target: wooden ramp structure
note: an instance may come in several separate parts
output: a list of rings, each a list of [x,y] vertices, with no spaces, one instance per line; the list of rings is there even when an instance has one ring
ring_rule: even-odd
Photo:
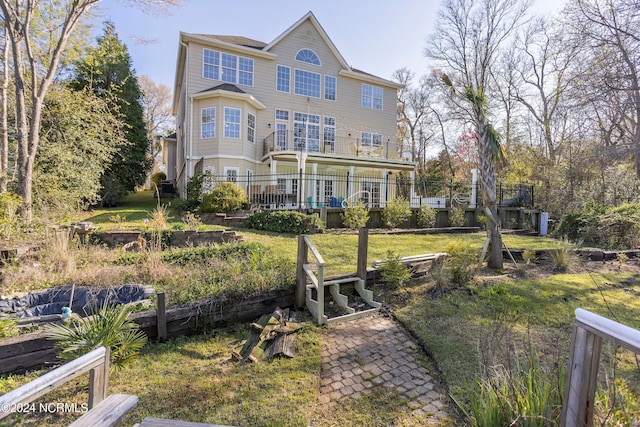
[[[382,304],[374,300],[373,292],[365,288],[367,271],[366,266],[367,262],[368,230],[364,228],[359,230],[358,257],[358,270],[355,276],[325,281],[324,276],[325,261],[307,234],[299,236],[298,242],[296,305],[299,309],[305,305],[318,325],[329,324],[337,322],[353,320],[381,310]],[[357,310],[349,305],[349,297],[341,292],[341,286],[352,284],[359,297],[371,308],[363,310]],[[326,314],[325,296],[327,287],[335,305],[343,314],[330,317]],[[308,255],[310,251],[315,261],[316,272],[309,261]]]

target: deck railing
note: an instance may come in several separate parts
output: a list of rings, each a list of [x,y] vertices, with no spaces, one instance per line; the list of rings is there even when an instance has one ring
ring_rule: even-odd
[[[401,160],[397,152],[397,145],[393,143],[389,139],[381,141],[366,141],[359,138],[351,137],[341,137],[333,135],[312,134],[310,133],[304,134],[293,131],[276,131],[263,140],[263,155],[267,155],[269,152],[288,151],[294,151],[310,153],[319,153],[333,155],[342,155],[373,159],[382,159]]]
[[[360,201],[370,208],[384,208],[387,200],[402,197],[409,201],[413,209],[426,205],[435,208],[447,208],[458,205],[473,208],[482,206],[481,186],[468,183],[461,183],[453,181],[413,180],[395,175],[388,176],[360,174],[351,176],[347,173],[305,173],[299,172],[258,175],[252,174],[235,176],[231,179],[244,190],[251,208],[282,209],[299,209],[342,208],[344,202]],[[497,184],[498,204],[503,207],[534,207],[534,187],[528,184],[512,185]],[[230,180],[227,176],[208,176],[212,183],[206,183],[205,188],[211,189],[219,182]]]
[[[603,339],[611,340],[618,345],[640,355],[640,331],[634,329],[588,311],[579,308],[575,310],[576,320],[573,330],[572,343],[569,362],[567,366],[567,378],[565,388],[565,399],[563,407],[561,425],[565,427],[575,427],[592,426],[595,395],[602,343]]]

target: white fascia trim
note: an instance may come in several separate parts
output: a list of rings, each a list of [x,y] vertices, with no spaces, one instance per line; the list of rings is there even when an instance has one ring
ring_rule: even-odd
[[[276,54],[253,48],[239,45],[222,41],[215,38],[202,35],[181,32],[180,37],[183,42],[196,42],[204,44],[210,47],[215,47],[244,54],[250,57],[258,57],[271,60],[276,60],[277,56]]]
[[[402,89],[404,85],[388,80],[374,76],[356,72],[349,70],[344,69],[339,72],[340,76],[351,78],[365,82],[389,87],[393,88],[397,90]]]
[[[259,101],[253,96],[249,94],[245,93],[240,93],[217,89],[209,91],[196,93],[191,95],[190,98],[197,100],[209,98],[219,97],[223,97],[229,99],[235,99],[247,102],[257,109],[262,110],[266,109],[266,106]]]

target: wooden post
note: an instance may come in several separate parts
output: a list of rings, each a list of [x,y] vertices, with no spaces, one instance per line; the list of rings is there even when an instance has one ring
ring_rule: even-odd
[[[317,292],[317,300],[318,304],[317,315],[317,323],[320,327],[324,322],[324,309],[325,305],[324,300],[324,289],[325,291],[324,282],[324,266],[319,263],[318,267],[317,278],[318,283]]]
[[[358,243],[357,266],[357,276],[362,279],[366,282],[367,278],[367,265],[368,243],[368,228],[359,228]]]
[[[106,347],[106,351],[104,355],[104,362],[90,370],[89,379],[89,387],[88,406],[90,410],[105,399],[107,395],[107,389],[110,361],[110,351],[109,347]]]
[[[305,273],[303,267],[308,261],[308,249],[303,235],[298,235],[298,247],[296,271],[296,276],[295,305],[296,310],[299,310],[305,307],[306,297],[306,286],[307,282]]]
[[[561,425],[567,427],[574,427],[593,426],[593,412],[598,370],[602,343],[602,338],[586,329],[577,321],[573,329],[572,346],[568,365],[565,389],[565,404],[563,408]]]
[[[157,324],[158,342],[165,342],[167,338],[166,310],[166,297],[164,292],[157,293],[157,310],[156,308]]]

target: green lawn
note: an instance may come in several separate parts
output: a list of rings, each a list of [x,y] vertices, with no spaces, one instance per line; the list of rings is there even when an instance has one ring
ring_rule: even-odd
[[[296,357],[242,364],[231,360],[231,351],[239,349],[247,333],[243,325],[217,331],[213,334],[177,338],[163,344],[149,344],[132,364],[111,372],[109,380],[109,393],[136,394],[139,399],[138,405],[123,421],[122,425],[132,425],[148,416],[188,421],[241,426],[282,426],[301,427],[307,425],[315,401],[320,364],[319,354],[320,330],[310,325],[297,332]],[[36,411],[33,413],[13,415],[0,421],[0,426],[52,426],[67,425],[79,415],[66,413],[47,414]],[[62,402],[82,404],[86,402],[88,377],[84,375],[39,399],[38,403]],[[25,376],[0,377],[0,395],[17,386],[39,376],[43,372],[35,372]]]
[[[153,211],[157,209],[158,203],[152,190],[145,190],[130,194],[123,200],[122,204],[116,207],[95,208],[89,211],[79,213],[76,219],[79,221],[91,221],[102,231],[108,231],[116,229],[141,229],[145,226],[144,219],[150,219]],[[170,199],[161,199],[161,205],[166,205],[170,215],[169,224],[183,224],[178,212],[171,208],[170,204]]]
[[[494,366],[507,366],[514,370],[516,355],[522,360],[528,358],[533,347],[541,360],[545,372],[555,375],[564,375],[557,369],[565,366],[568,359],[575,308],[583,308],[640,330],[640,320],[637,316],[640,300],[636,295],[640,290],[640,267],[624,267],[617,271],[588,271],[600,269],[600,265],[581,264],[574,259],[571,272],[560,274],[533,274],[534,266],[522,277],[514,276],[480,281],[475,284],[438,295],[433,292],[433,284],[429,279],[402,290],[402,302],[394,304],[393,313],[420,341],[436,363],[451,394],[463,402],[468,402],[469,392],[475,381],[493,370]],[[632,354],[605,344],[599,380],[600,394],[614,375],[626,382],[635,400],[640,394],[640,371]],[[623,405],[639,411],[640,406]],[[600,409],[600,416],[610,408]]]
[[[580,306],[634,327],[640,327],[636,314],[640,306],[640,269],[617,263],[607,270],[589,272],[575,260],[567,273],[554,275],[545,265],[515,269],[507,262],[503,272],[482,272],[483,277],[473,284],[435,294],[433,278],[428,276],[392,293],[380,286],[374,291],[384,294],[388,308],[419,340],[451,393],[465,403],[475,379],[491,366],[512,364],[514,352],[526,353],[532,343],[547,366],[564,366],[568,352],[573,311]],[[148,345],[140,358],[130,366],[114,373],[110,381],[110,391],[138,394],[141,403],[127,422],[131,423],[150,416],[235,425],[268,426],[306,426],[310,418],[317,390],[320,336],[319,329],[312,326],[300,333],[297,358],[240,366],[229,360],[230,351],[239,345],[244,333],[244,326],[240,325],[209,335],[177,339],[165,344]],[[75,257],[75,270],[66,275],[57,271],[54,276],[35,276],[48,284],[69,283],[74,278],[94,277],[102,281],[108,276],[123,282],[135,280],[154,285],[157,289],[198,296],[222,286],[218,276],[226,276],[225,286],[235,286],[259,265],[280,265],[279,256],[292,270],[278,279],[278,283],[288,283],[295,274],[294,264],[297,252],[297,236],[237,229],[246,242],[258,242],[272,250],[263,257],[251,254],[246,263],[231,262],[227,270],[218,261],[206,260],[204,264],[190,264],[185,268],[162,263],[157,256],[138,264],[122,263],[120,252],[103,250],[97,266],[92,266],[92,249],[80,248],[70,256]],[[389,250],[400,256],[407,256],[444,251],[449,243],[459,239],[480,250],[485,240],[485,233],[450,235],[376,234],[373,230],[369,236],[368,263],[386,257]],[[356,271],[357,234],[343,231],[310,236],[327,263],[327,275]],[[97,210],[82,219],[93,221],[103,229],[141,226],[156,205],[150,192],[133,195],[121,207]],[[392,396],[380,395],[378,402],[364,400],[345,407],[330,416],[339,424],[358,419],[361,412],[390,415],[398,405]],[[547,249],[559,247],[563,242],[547,238],[505,235],[504,242],[510,248]],[[640,375],[630,362],[631,358],[605,355],[604,361],[621,360],[616,372],[630,380],[631,387],[639,394]],[[85,399],[86,379],[79,379],[46,400]],[[69,419],[47,415],[30,421],[24,421],[24,425],[60,425]],[[36,373],[27,377],[21,376],[0,379],[0,394],[33,377]],[[127,216],[123,224],[115,224],[109,218],[115,215]],[[257,267],[258,279],[266,275],[264,267]],[[25,279],[24,289],[33,288],[33,283]],[[19,424],[18,418],[11,418],[8,425]],[[17,269],[6,274],[21,274]],[[267,286],[256,280],[257,286]]]

